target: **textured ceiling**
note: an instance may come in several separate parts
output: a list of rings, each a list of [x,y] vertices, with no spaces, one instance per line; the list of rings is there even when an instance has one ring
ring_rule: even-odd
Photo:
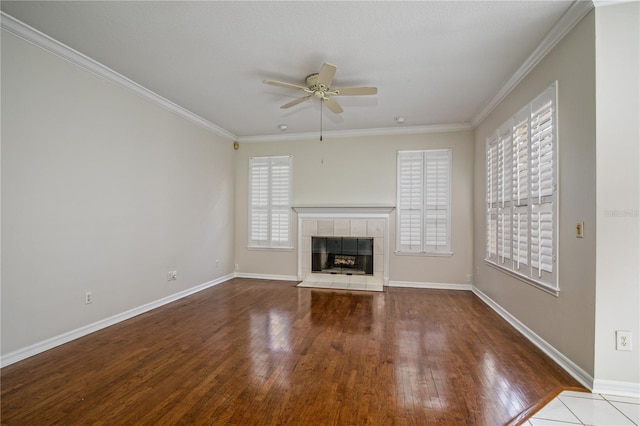
[[[407,116],[405,127],[470,123],[536,48],[573,1],[518,1],[332,2],[328,1],[306,2],[184,2],[114,2],[2,1],[1,10],[235,135],[241,138],[279,134],[278,124],[288,124],[288,133],[318,132],[320,119],[320,102],[314,99],[287,110],[278,107],[302,95],[298,91],[263,85],[264,78],[303,84],[305,75],[318,71],[324,61],[338,66],[333,86],[377,86],[378,96],[338,97],[345,113],[338,115],[323,110],[324,131],[345,131],[396,127],[393,117]]]

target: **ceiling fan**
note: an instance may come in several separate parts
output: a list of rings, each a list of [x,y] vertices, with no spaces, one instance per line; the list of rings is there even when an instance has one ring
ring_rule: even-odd
[[[331,88],[332,81],[336,72],[336,66],[329,63],[324,63],[321,68],[319,73],[310,74],[305,79],[307,86],[271,80],[263,80],[263,83],[276,86],[281,87],[299,90],[307,93],[307,95],[287,103],[281,106],[282,109],[289,108],[314,97],[320,99],[327,107],[331,111],[336,114],[342,113],[343,109],[331,96],[349,96],[372,95],[377,94],[377,87],[355,87]]]

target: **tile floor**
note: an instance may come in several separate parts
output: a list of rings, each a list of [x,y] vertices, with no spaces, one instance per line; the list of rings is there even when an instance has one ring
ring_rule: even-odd
[[[563,391],[556,397],[526,421],[522,425],[533,426],[554,425],[558,426],[569,425],[610,426],[640,425],[640,398],[623,397],[568,391]]]

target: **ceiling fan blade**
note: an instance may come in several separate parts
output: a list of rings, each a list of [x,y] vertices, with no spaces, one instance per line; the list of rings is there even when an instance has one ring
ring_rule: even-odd
[[[331,98],[324,98],[323,101],[326,105],[329,110],[336,114],[339,114],[343,112],[342,108],[336,101]]]
[[[294,89],[299,90],[306,91],[310,90],[307,87],[290,83],[283,82],[270,80],[263,80],[263,83],[275,86]]]
[[[312,96],[313,95],[309,95],[301,98],[296,99],[292,101],[281,106],[280,108],[283,109],[289,108],[305,101],[311,98]]]
[[[377,94],[377,87],[345,87],[343,88],[336,88],[331,90],[333,96],[350,96],[369,95],[373,95]]]
[[[318,85],[322,84],[326,86],[326,87],[330,87],[330,85],[335,75],[336,71],[336,66],[332,64],[328,63],[324,63],[322,66],[318,75],[317,83]]]

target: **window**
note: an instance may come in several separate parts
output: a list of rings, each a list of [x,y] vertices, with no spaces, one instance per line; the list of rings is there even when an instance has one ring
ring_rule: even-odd
[[[523,277],[552,290],[558,290],[556,275],[556,207],[557,203],[556,178],[556,149],[557,143],[556,82],[486,139],[486,148],[487,191],[486,196],[486,260],[492,264]]]
[[[291,248],[290,228],[291,216],[291,204],[292,156],[280,156],[278,157],[255,157],[249,159],[249,247],[280,248]]]
[[[437,255],[451,255],[450,240],[450,192],[451,170],[451,150],[405,151],[399,151],[397,157],[397,253],[417,253]]]

